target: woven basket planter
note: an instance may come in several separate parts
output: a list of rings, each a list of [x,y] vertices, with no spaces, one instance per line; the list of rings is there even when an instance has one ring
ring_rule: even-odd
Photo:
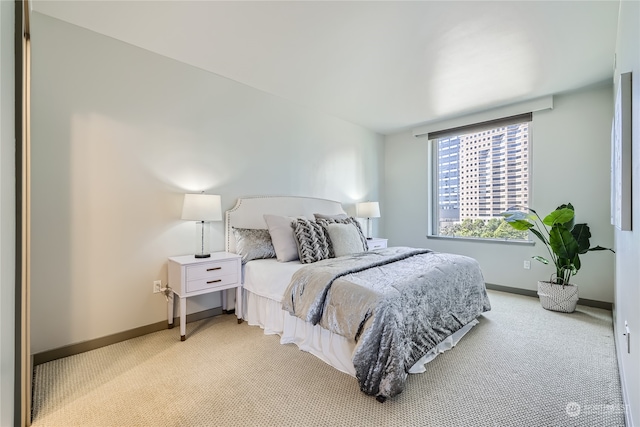
[[[575,311],[578,299],[578,287],[572,284],[564,285],[552,284],[551,282],[543,281],[538,281],[538,294],[542,307],[548,310],[570,313]]]

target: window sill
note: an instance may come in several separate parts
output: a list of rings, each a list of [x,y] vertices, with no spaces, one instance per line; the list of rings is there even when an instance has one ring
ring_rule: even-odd
[[[445,236],[431,235],[426,235],[427,239],[440,240],[445,240],[469,242],[482,243],[514,245],[519,246],[534,246],[536,242],[531,240],[509,240],[491,239],[468,237]]]

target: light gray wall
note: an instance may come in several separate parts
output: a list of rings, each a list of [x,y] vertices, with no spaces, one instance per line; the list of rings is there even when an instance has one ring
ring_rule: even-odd
[[[0,426],[13,426],[14,416],[14,358],[15,354],[14,339],[15,315],[15,210],[14,186],[15,182],[15,168],[14,95],[14,2],[0,0],[0,163]]]
[[[640,2],[621,1],[620,6],[618,37],[616,46],[617,66],[615,77],[616,85],[620,73],[632,72],[632,213],[632,231],[615,231],[615,247],[617,254],[615,273],[615,307],[616,337],[619,362],[628,412],[628,426],[640,425],[640,254],[640,190],[640,117],[640,49],[638,45],[640,38]],[[624,321],[628,322],[631,333],[631,352],[627,353]]]
[[[36,13],[32,17],[33,64],[32,129],[33,204],[32,223],[32,351],[36,353],[166,320],[165,299],[159,294],[151,294],[153,279],[167,280],[166,257],[194,252],[195,224],[179,220],[184,192],[204,190],[222,196],[223,210],[231,208],[239,196],[260,194],[303,195],[339,200],[350,210],[357,201],[378,198],[383,171],[383,137],[362,127],[322,114],[221,77]],[[189,313],[221,305],[218,293],[188,300]],[[213,223],[212,250],[223,250],[223,223]]]
[[[532,129],[532,174],[531,207],[546,214],[562,203],[571,202],[575,205],[577,221],[589,223],[592,234],[592,245],[599,244],[606,247],[613,247],[613,230],[610,224],[609,198],[610,180],[610,135],[612,111],[612,86],[608,83],[572,93],[554,96],[554,109],[534,113]],[[385,150],[384,232],[391,245],[426,247],[439,251],[463,254],[476,258],[480,262],[486,282],[500,285],[532,290],[536,289],[538,280],[545,280],[554,272],[551,268],[534,261],[530,270],[523,269],[523,261],[536,254],[545,255],[545,250],[542,246],[519,246],[496,243],[427,239],[430,204],[427,193],[428,166],[427,161],[428,144],[425,138],[415,138],[410,131],[386,137]],[[613,302],[613,275],[614,255],[609,252],[588,253],[582,257],[583,266],[574,280],[579,286],[580,297],[609,302]]]

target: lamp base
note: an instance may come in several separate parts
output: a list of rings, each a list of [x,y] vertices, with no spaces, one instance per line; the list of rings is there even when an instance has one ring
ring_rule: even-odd
[[[194,254],[195,258],[207,258],[211,256],[211,254]]]

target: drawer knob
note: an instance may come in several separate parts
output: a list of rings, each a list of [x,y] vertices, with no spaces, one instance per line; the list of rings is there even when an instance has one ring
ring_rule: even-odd
[[[217,279],[215,280],[207,281],[207,284],[210,284],[219,282],[223,281],[221,279]]]
[[[209,268],[205,271],[210,271],[219,270],[223,267],[215,267],[211,268]]]

